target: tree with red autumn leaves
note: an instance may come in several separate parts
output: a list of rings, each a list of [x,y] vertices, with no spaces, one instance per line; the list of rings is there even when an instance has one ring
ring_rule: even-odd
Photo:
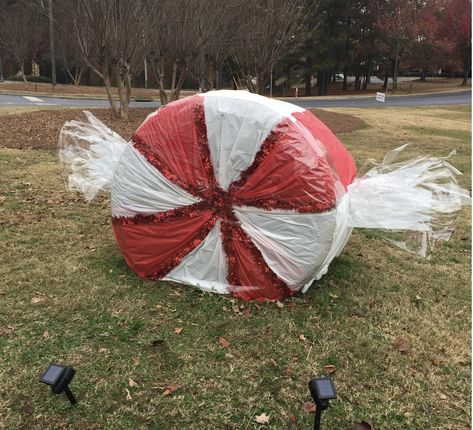
[[[385,59],[384,63],[387,65],[384,68],[387,72],[390,68],[393,81],[392,87],[393,91],[397,90],[397,81],[402,58],[405,56],[411,43],[417,36],[416,29],[421,9],[421,2],[414,0],[370,0],[370,8],[374,18],[374,24],[378,34],[378,43],[379,49]]]
[[[425,80],[427,72],[435,68],[440,69],[449,64],[445,62],[452,54],[455,48],[455,44],[450,39],[446,37],[442,27],[442,22],[440,19],[442,14],[444,1],[434,0],[426,0],[418,13],[418,18],[415,22],[413,32],[415,36],[411,42],[408,50],[407,61],[409,67],[420,70],[421,81]]]
[[[472,4],[471,0],[447,0],[445,6],[446,6],[442,13],[442,30],[446,36],[454,45],[457,54],[461,60],[463,71],[463,79],[462,86],[466,86],[468,77],[471,71],[471,48],[472,50],[471,40],[472,36],[471,31],[471,13]]]

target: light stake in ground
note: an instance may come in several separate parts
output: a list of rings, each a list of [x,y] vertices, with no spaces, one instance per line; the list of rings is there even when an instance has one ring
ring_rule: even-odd
[[[309,383],[309,389],[312,397],[316,404],[316,409],[314,421],[314,430],[320,430],[321,416],[323,411],[329,407],[329,401],[337,398],[335,388],[332,379],[329,377],[323,377],[321,378],[316,378],[312,379]]]
[[[53,394],[61,394],[63,391],[72,405],[76,404],[78,402],[68,386],[71,382],[75,374],[75,370],[71,367],[54,364],[50,364],[47,369],[41,377],[40,382],[44,383],[51,386],[51,390]]]

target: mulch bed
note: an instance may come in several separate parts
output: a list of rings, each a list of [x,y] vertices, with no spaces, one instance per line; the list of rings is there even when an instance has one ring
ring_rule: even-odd
[[[0,147],[23,149],[56,149],[58,140],[59,132],[65,121],[83,118],[82,109],[67,109],[65,110],[44,110],[4,116],[0,116]],[[110,109],[89,109],[89,111],[113,130],[128,140],[137,128],[152,110],[139,108],[130,109],[130,119],[125,121],[115,117],[111,114]],[[312,109],[314,113],[335,133],[343,133],[364,127],[365,123],[360,119],[349,115],[325,111],[321,109]]]

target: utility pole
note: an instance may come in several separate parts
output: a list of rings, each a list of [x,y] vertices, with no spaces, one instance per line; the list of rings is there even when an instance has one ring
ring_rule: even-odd
[[[52,84],[53,88],[55,87],[56,83],[56,73],[55,52],[54,48],[53,15],[52,0],[48,0],[49,16],[49,25],[50,47],[51,66],[52,72]]]

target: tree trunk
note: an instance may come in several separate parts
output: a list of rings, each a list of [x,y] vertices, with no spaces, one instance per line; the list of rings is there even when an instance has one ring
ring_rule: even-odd
[[[467,84],[468,78],[471,71],[471,41],[470,43],[464,44],[460,47],[461,55],[463,66],[463,79],[461,85],[462,86],[466,86]]]
[[[125,86],[125,106],[122,106],[122,112],[124,108],[126,111],[126,119],[128,119],[129,108],[131,96],[131,77],[129,72],[127,71],[126,75]]]
[[[24,70],[24,62],[21,62],[20,66],[20,70],[24,83],[28,83]]]
[[[356,74],[355,79],[354,89],[357,90],[361,89],[360,88],[360,75],[358,74]]]
[[[383,89],[384,92],[387,92],[388,84],[389,76],[386,74],[384,78]]]
[[[257,77],[257,93],[261,95],[265,94],[264,93],[266,83],[267,79],[267,72],[265,71],[259,71]]]
[[[311,81],[312,75],[309,74],[305,76],[305,96],[312,96],[312,86]]]
[[[461,85],[462,86],[466,86],[468,81],[468,72],[465,70],[464,69],[463,75],[463,79]]]
[[[118,114],[119,112],[121,118],[123,119],[127,119],[127,112],[125,104],[126,104],[125,87],[124,88],[123,78],[121,70],[120,71],[121,67],[119,64],[115,65],[115,77],[117,85],[119,99],[119,103]]]
[[[112,87],[111,83],[108,69],[108,65],[104,65],[104,67],[103,74],[94,69],[102,78],[104,82],[107,95],[111,108],[111,109],[115,116],[119,116],[119,115],[116,104],[113,94]]]
[[[320,96],[327,95],[327,87],[328,81],[330,76],[328,71],[326,70],[320,70],[318,74],[318,95]]]
[[[425,82],[426,80],[426,70],[425,68],[421,68],[420,79],[420,81]]]
[[[164,59],[161,55],[158,59],[154,58],[150,61],[151,69],[158,86],[159,93],[161,105],[165,105],[168,103],[168,99],[166,91],[164,85],[165,72],[164,65]]]
[[[397,91],[398,75],[399,71],[400,59],[399,51],[400,51],[399,43],[398,43],[396,48],[396,52],[394,60],[393,75],[393,79],[392,90],[393,92]]]
[[[471,59],[469,58],[464,58],[463,63],[463,79],[461,85],[462,86],[466,86],[467,84],[469,74],[471,70]],[[467,57],[467,55],[463,56],[466,57]]]
[[[80,85],[80,83],[82,79],[83,72],[83,68],[82,67],[78,67],[77,72],[75,75],[74,81],[74,85]]]
[[[257,92],[257,89],[251,78],[251,73],[248,71],[244,71],[244,74],[243,79],[245,83],[246,86],[250,92],[255,93]]]
[[[171,90],[170,88],[171,94],[171,100],[175,100],[173,97],[175,90],[176,81],[178,64],[174,61],[173,65],[171,83]]]
[[[181,89],[184,82],[185,76],[185,70],[179,70],[179,65],[174,61],[170,94],[168,98],[169,101],[174,101],[179,99]]]
[[[208,76],[206,77],[207,85],[207,91],[209,91],[213,89],[216,78],[217,70],[210,66],[208,70]],[[217,84],[221,85],[221,81]]]
[[[366,90],[369,83],[370,83],[371,67],[371,58],[368,58],[366,65],[365,71],[362,88],[364,90]]]
[[[347,67],[344,67],[343,70],[343,84],[342,89],[343,91],[347,91],[348,87],[347,82]]]
[[[90,86],[91,84],[91,70],[92,69],[88,68],[87,67],[85,77],[85,81],[86,85]]]

